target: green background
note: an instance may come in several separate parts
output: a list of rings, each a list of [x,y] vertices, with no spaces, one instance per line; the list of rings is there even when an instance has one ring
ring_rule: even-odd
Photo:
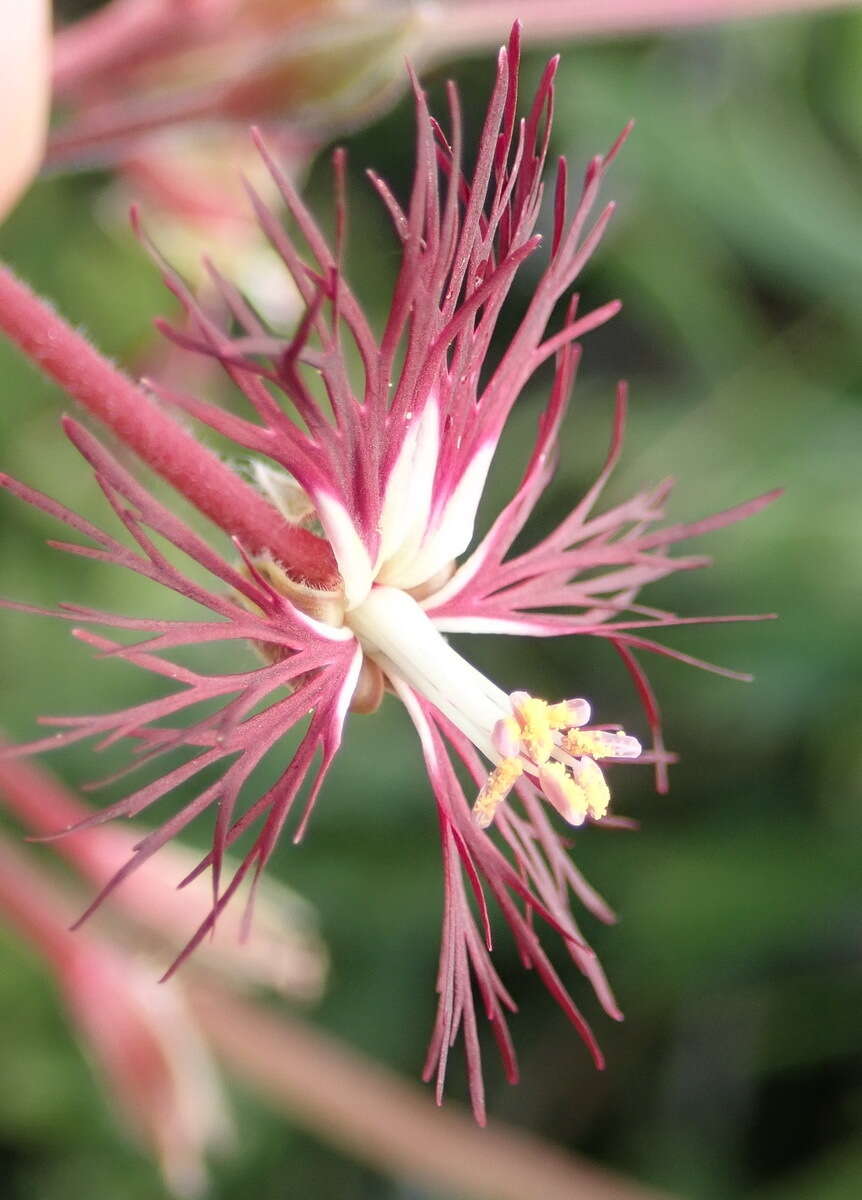
[[[647,771],[616,772],[616,807],[643,822],[639,833],[588,832],[577,838],[576,861],[622,916],[615,929],[586,923],[628,1018],[615,1027],[573,979],[608,1057],[608,1071],[596,1077],[576,1036],[503,940],[498,961],[522,1008],[513,1022],[524,1081],[508,1089],[488,1048],[490,1112],[683,1197],[836,1200],[862,1195],[862,1066],[858,1025],[862,1000],[860,611],[862,542],[859,484],[862,293],[862,17],[852,13],[773,20],[649,38],[575,43],[563,49],[553,147],[579,172],[633,114],[638,125],[606,188],[620,209],[583,285],[586,302],[622,297],[623,314],[589,339],[558,475],[534,526],[540,531],[572,505],[596,472],[608,433],[614,382],[624,376],[633,389],[626,455],[609,494],[617,498],[670,473],[678,478],[670,516],[693,519],[780,484],[787,495],[761,516],[696,543],[717,566],[666,581],[646,597],[686,614],[779,611],[779,622],[682,630],[667,637],[674,646],[756,674],[753,685],[736,684],[662,659],[648,665],[662,701],[668,743],[681,754],[668,797],[653,795]],[[331,984],[315,1020],[405,1074],[417,1075],[432,1022],[441,887],[434,806],[405,717],[390,699],[375,717],[355,717],[304,846],[283,845],[272,869],[316,904],[333,959]],[[0,1170],[10,1197],[159,1197],[156,1170],[120,1137],[37,961],[0,931]],[[92,214],[105,179],[92,174],[40,182],[0,233],[1,253],[108,353],[130,366],[145,361],[153,315],[170,307],[155,273],[131,238],[108,235]],[[159,693],[159,683],[118,665],[95,664],[61,625],[2,612],[0,725],[16,738],[31,736],[39,712],[96,711]],[[213,1169],[213,1197],[425,1198],[429,1193],[351,1162],[237,1092],[238,1151]],[[0,345],[2,467],[101,519],[98,491],[58,430],[59,396]],[[469,655],[507,688],[524,687],[548,696],[585,694],[636,733],[644,723],[618,660],[604,644],[493,639],[471,641]],[[141,607],[134,579],[45,549],[51,523],[9,499],[0,508],[3,594],[50,604],[60,598],[134,613]],[[395,263],[394,245],[361,173],[372,164],[404,195],[412,162],[412,115],[407,102],[350,139],[353,199],[351,277],[379,323]],[[543,394],[539,385],[525,395],[493,475],[485,512],[492,513],[514,484]],[[455,65],[469,114],[479,113],[492,74],[489,58]],[[73,785],[103,771],[80,746],[51,764]],[[328,174],[322,157],[307,186],[316,206],[328,209]],[[530,296],[529,266],[514,288],[514,313]],[[543,58],[529,53],[524,84],[537,78]],[[427,77],[438,102],[444,70]],[[464,1093],[459,1065],[449,1091]]]

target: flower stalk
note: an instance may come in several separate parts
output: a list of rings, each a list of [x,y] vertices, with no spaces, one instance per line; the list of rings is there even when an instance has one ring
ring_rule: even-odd
[[[526,32],[532,42],[556,42],[562,39],[634,35],[664,30],[759,18],[791,12],[822,11],[843,7],[842,0],[613,0],[536,0],[530,6]],[[521,0],[444,0],[445,17],[432,29],[433,55],[441,57],[495,44],[515,20],[527,15]]]
[[[670,1195],[626,1178],[498,1119],[490,1121],[486,1130],[477,1129],[457,1102],[441,1112],[434,1111],[426,1094],[381,1065],[294,1017],[262,1011],[221,989],[193,982],[190,989],[194,1010],[215,1052],[233,1074],[292,1120],[381,1171],[437,1193],[457,1195],[470,1200],[522,1200],[529,1195],[554,1200],[671,1200]]]
[[[0,328],[39,368],[149,466],[222,530],[240,539],[252,552],[267,549],[301,578],[320,588],[334,587],[338,577],[328,544],[307,530],[289,524],[258,491],[244,481],[139,387],[94,348],[8,268],[0,264]]]

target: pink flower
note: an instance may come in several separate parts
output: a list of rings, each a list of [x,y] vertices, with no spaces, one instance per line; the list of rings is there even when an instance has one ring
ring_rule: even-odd
[[[184,746],[189,760],[75,826],[136,815],[210,767],[222,773],[141,842],[116,881],[133,871],[208,808],[216,808],[214,847],[189,877],[212,871],[213,908],[179,960],[201,941],[245,878],[258,879],[289,820],[294,839],[302,837],[352,710],[374,711],[387,690],[401,698],[415,725],[436,800],[443,850],[445,897],[438,1014],[426,1068],[441,1095],[450,1045],[464,1035],[474,1111],[484,1119],[475,986],[513,1081],[517,1068],[504,1014],[515,1006],[492,964],[489,897],[503,913],[526,966],[534,967],[602,1065],[593,1034],[541,946],[539,924],[557,933],[611,1018],[620,1016],[609,986],[570,909],[572,896],[603,921],[613,917],[570,860],[557,820],[613,824],[603,764],[638,758],[655,763],[661,787],[666,763],[656,703],[637,656],[643,650],[694,661],[652,639],[682,619],[636,602],[643,584],[709,560],[669,555],[672,543],[753,514],[770,495],[693,524],[658,527],[668,485],[645,491],[607,511],[597,511],[602,490],[621,450],[626,394],[620,386],[610,452],[597,481],[560,525],[531,548],[512,554],[513,544],[553,474],[559,433],[578,363],[577,339],[615,315],[616,301],[580,316],[572,298],[560,329],[547,333],[552,314],[591,256],[612,213],[610,205],[591,218],[604,175],[623,139],[591,162],[570,212],[566,163],[557,166],[550,252],[525,314],[491,373],[485,355],[518,266],[535,253],[557,59],[549,62],[525,120],[516,119],[519,35],[517,26],[499,63],[472,177],[465,179],[457,92],[449,90],[451,134],[447,140],[417,87],[417,170],[406,208],[372,175],[402,245],[402,262],[385,328],[378,339],[340,271],[344,228],[343,155],[335,155],[339,231],[332,251],[279,166],[269,164],[306,247],[304,252],[253,194],[257,216],[305,301],[306,313],[291,341],[274,338],[236,289],[212,272],[234,321],[230,334],[216,327],[167,267],[168,282],[187,308],[188,326],[167,332],[182,346],[221,362],[254,415],[241,417],[196,397],[148,385],[158,399],[217,431],[256,456],[256,494],[45,313],[19,289],[2,283],[4,327],[104,422],[236,539],[229,561],[148,493],[91,434],[69,419],[66,428],[137,547],[131,549],[37,491],[5,478],[5,487],[62,521],[87,540],[61,548],[133,571],[195,601],[208,616],[184,621],[132,618],[64,605],[53,614],[76,623],[144,633],[146,639],[130,646],[79,628],[74,633],[104,655],[125,659],[178,685],[169,695],[112,714],[44,719],[58,731],[21,749],[29,754],[97,737],[99,747],[130,739],[137,747],[131,770]],[[588,701],[507,694],[447,644],[453,631],[551,637],[577,633],[606,638],[629,667],[654,736],[649,752],[614,724],[592,724]],[[465,560],[485,479],[508,415],[535,370],[552,358],[555,378],[526,469],[512,499]],[[176,647],[237,639],[256,644],[264,662],[241,673],[207,675],[176,664],[169,656]],[[265,794],[248,803],[240,795],[253,770],[291,728],[308,720],[292,761]],[[153,533],[169,542],[212,578],[208,586],[194,581],[161,552]],[[254,845],[228,879],[223,870],[225,851],[252,827]],[[357,392],[348,371],[349,346],[362,362],[364,386]],[[172,721],[205,701],[209,714],[175,726]],[[473,794],[465,794],[451,755],[474,779]]]

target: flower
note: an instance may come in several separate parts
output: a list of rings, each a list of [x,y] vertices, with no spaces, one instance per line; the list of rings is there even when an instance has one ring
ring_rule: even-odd
[[[296,292],[284,287],[271,249],[242,201],[239,172],[251,175],[261,193],[274,190],[247,136],[247,122],[261,122],[283,166],[288,162],[296,180],[328,137],[372,119],[401,92],[403,58],[408,54],[424,68],[449,56],[497,44],[521,7],[510,0],[440,0],[422,4],[411,0],[185,0],[109,0],[95,11],[57,29],[52,48],[52,80],[56,112],[45,156],[49,167],[111,166],[113,172],[99,208],[108,230],[125,233],[130,191],[159,229],[159,243],[188,279],[199,285],[202,308],[212,302],[197,251],[201,242],[217,242],[231,278],[269,321],[288,326],[297,314]],[[536,41],[609,32],[628,33],[815,5],[823,0],[683,0],[616,4],[542,0],[531,5],[527,34]],[[42,153],[48,89],[47,54],[40,64],[11,43],[10,72],[14,80],[24,64],[28,80],[41,81],[41,88],[17,86],[8,143],[21,152],[7,164],[5,189],[12,198]],[[42,21],[41,39],[47,44],[47,20]]]
[[[212,872],[213,908],[178,961],[202,940],[245,878],[257,881],[304,792],[292,836],[301,838],[338,748],[349,711],[373,712],[387,691],[400,697],[416,728],[436,801],[442,844],[445,892],[438,1012],[425,1072],[441,1097],[450,1045],[463,1032],[474,1112],[485,1119],[475,986],[513,1082],[517,1065],[504,1014],[515,1005],[492,964],[489,897],[502,911],[525,965],[535,969],[602,1065],[594,1036],[541,945],[536,918],[555,931],[611,1018],[621,1016],[609,986],[570,909],[572,895],[602,921],[613,916],[572,863],[552,812],[571,825],[614,823],[604,765],[635,758],[655,763],[661,787],[667,762],[655,699],[637,656],[641,650],[698,662],[654,641],[650,635],[683,620],[635,601],[642,585],[709,560],[669,555],[671,544],[753,514],[773,497],[765,496],[693,524],[660,527],[667,483],[599,513],[598,501],[621,450],[627,390],[619,386],[610,454],[595,483],[559,525],[530,549],[511,551],[554,471],[559,433],[580,356],[575,341],[617,313],[616,301],[580,316],[570,299],[559,331],[546,332],[555,309],[591,256],[613,212],[610,204],[589,224],[603,177],[628,131],[589,165],[571,213],[565,162],[557,168],[550,253],[522,319],[492,371],[484,369],[492,334],[516,271],[535,252],[557,60],[549,61],[525,120],[516,120],[520,30],[501,52],[472,177],[464,177],[458,93],[449,88],[451,137],[432,119],[416,82],[417,169],[407,208],[372,174],[403,248],[386,327],[377,338],[341,270],[346,220],[343,153],[336,151],[337,234],[331,250],[293,186],[257,139],[300,234],[292,238],[252,191],[257,217],[305,301],[306,311],[293,338],[278,338],[213,267],[232,326],[221,330],[167,265],[166,280],[187,310],[183,329],[163,328],[178,345],[221,363],[257,420],[150,382],[148,400],[8,277],[0,278],[0,322],[24,348],[133,449],[235,538],[230,561],[154,498],[84,427],[67,418],[65,428],[134,542],[134,550],[32,488],[4,477],[4,487],[70,526],[89,543],[58,543],[72,553],[125,567],[198,603],[209,615],[182,621],[127,617],[63,604],[53,616],[147,635],[130,646],[79,628],[74,633],[98,651],[170,679],[180,690],[112,714],[42,719],[58,731],[17,750],[28,754],[98,737],[100,747],[129,739],[138,747],[131,770],[184,747],[188,760],[74,826],[79,830],[117,816],[133,817],[212,766],[222,773],[138,845],[121,876],[142,864],[209,807],[216,810],[213,848],[189,877]],[[577,633],[606,638],[623,658],[643,702],[654,741],[649,751],[614,724],[592,723],[588,701],[507,694],[448,645],[450,631],[551,637]],[[555,360],[554,381],[528,463],[513,497],[469,555],[479,498],[508,414],[528,381],[547,360]],[[234,674],[202,674],[168,657],[177,647],[231,640],[254,643],[263,663]],[[255,456],[253,491],[166,415],[171,407],[203,423]],[[292,761],[263,796],[246,801],[243,789],[257,765],[301,721],[308,721]],[[155,533],[210,575],[209,586],[194,580],[160,550]],[[225,881],[225,851],[254,827],[254,845]],[[174,726],[174,718],[205,702],[207,715]],[[355,348],[364,376],[358,390],[347,365]],[[453,763],[453,754],[475,783],[468,797]]]
[[[331,133],[366,122],[402,90],[402,60],[417,44],[432,19],[424,6],[322,0],[131,0],[117,0],[58,30],[53,45],[53,82],[58,111],[45,156],[52,167],[110,166],[114,170],[99,207],[105,226],[126,236],[130,195],[158,225],[161,245],[188,277],[201,287],[201,304],[207,307],[207,279],[197,252],[202,240],[218,243],[223,261],[229,257],[231,276],[257,308],[278,324],[291,327],[298,313],[298,297],[285,284],[276,257],[248,209],[240,179],[248,175],[273,208],[277,203],[276,190],[246,132],[249,121],[264,122],[284,164],[299,176]]]

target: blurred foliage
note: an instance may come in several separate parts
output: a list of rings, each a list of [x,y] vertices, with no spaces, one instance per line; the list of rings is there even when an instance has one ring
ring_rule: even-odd
[[[756,672],[754,685],[737,684],[662,659],[648,665],[663,702],[668,742],[683,755],[668,797],[655,797],[645,769],[617,775],[617,807],[642,821],[640,833],[590,831],[577,838],[577,862],[623,916],[616,929],[589,928],[628,1018],[612,1028],[576,983],[608,1054],[608,1071],[597,1077],[573,1032],[503,940],[497,956],[522,1008],[514,1023],[524,1082],[512,1091],[490,1064],[491,1110],[682,1197],[845,1200],[862,1195],[860,784],[862,780],[861,642],[857,628],[862,562],[859,487],[862,289],[862,16],[856,13],[763,22],[657,38],[571,45],[562,58],[554,145],[579,170],[634,114],[638,126],[607,187],[620,210],[583,286],[587,302],[622,296],[624,314],[589,340],[559,474],[535,528],[545,528],[593,478],[608,432],[614,380],[628,377],[634,397],[627,452],[613,497],[672,472],[679,480],[671,515],[692,518],[783,483],[788,494],[768,512],[708,540],[719,565],[655,587],[652,598],[685,614],[780,611],[779,623],[682,629],[667,640],[690,652]],[[406,717],[390,700],[374,718],[356,717],[303,847],[284,845],[273,868],[318,905],[335,966],[319,1022],[404,1072],[418,1074],[432,1019],[441,885],[433,807]],[[0,1009],[7,1034],[0,1049],[0,1156],[7,1197],[148,1197],[162,1194],[154,1170],[121,1140],[57,1009],[48,982],[26,952],[0,940]],[[152,316],[167,307],[158,279],[134,243],[104,232],[92,214],[103,180],[83,175],[41,182],[0,234],[0,251],[102,347],[127,365],[146,361]],[[37,714],[109,708],[149,694],[156,683],[119,664],[98,664],[57,624],[0,612],[3,651],[0,726],[28,737]],[[214,1170],[214,1197],[420,1198],[415,1186],[374,1176],[239,1096],[240,1152]],[[0,346],[2,466],[102,520],[98,491],[58,431],[59,396],[6,348]],[[582,693],[636,732],[643,722],[620,665],[605,645],[475,639],[469,654],[502,683],[554,696]],[[0,528],[3,593],[48,603],[60,598],[133,612],[145,603],[134,580],[46,550],[49,521],[5,500]],[[404,195],[413,156],[408,103],[352,140],[352,278],[378,320],[396,259],[394,243],[361,175],[371,163]],[[486,502],[490,514],[511,489],[543,395],[537,386],[518,409]],[[481,111],[491,63],[479,60],[454,67],[473,121]],[[90,749],[73,748],[53,765],[74,785],[95,775]],[[328,172],[322,159],[308,183],[315,205],[328,207]],[[528,268],[512,300],[517,311],[531,293]],[[528,59],[524,91],[543,61],[534,53]],[[439,102],[444,72],[428,80]]]

